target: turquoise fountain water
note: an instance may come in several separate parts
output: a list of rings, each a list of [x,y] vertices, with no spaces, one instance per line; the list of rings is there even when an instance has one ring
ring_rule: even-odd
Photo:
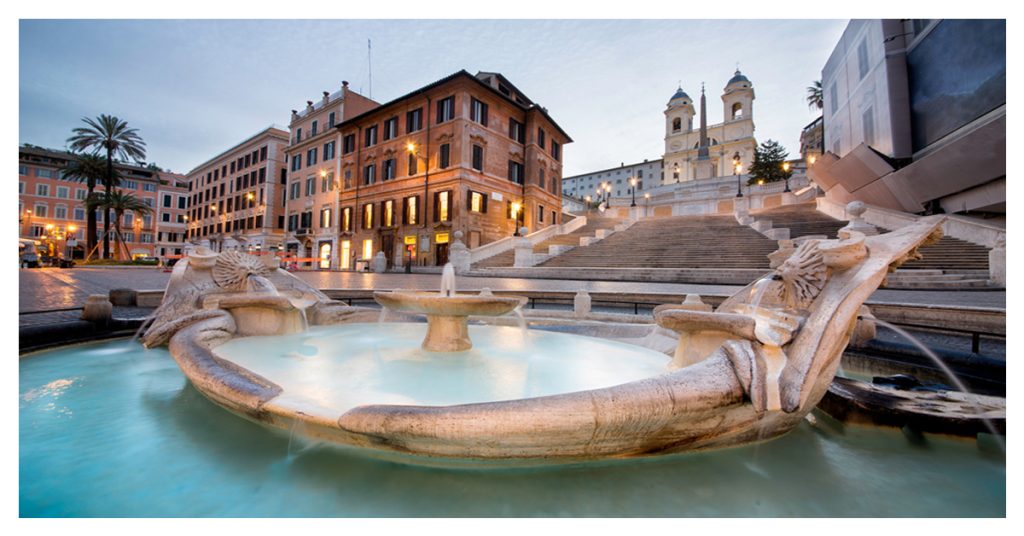
[[[165,349],[146,350],[126,340],[71,347],[27,356],[20,361],[19,413],[20,417],[20,516],[445,516],[943,516],[1006,516],[1005,462],[1001,453],[978,448],[974,442],[926,435],[926,443],[912,442],[895,430],[855,427],[837,428],[820,415],[816,426],[804,424],[783,437],[758,445],[649,459],[527,469],[438,469],[377,461],[333,445],[303,442],[300,429],[293,434],[246,421],[212,404],[190,386]],[[313,330],[289,360],[328,360],[332,335]],[[415,397],[446,396],[447,388],[423,386]],[[480,390],[502,398],[504,386],[484,381]],[[614,375],[614,358],[590,368]],[[413,370],[425,365],[410,357],[402,366]],[[564,389],[540,382],[535,389]],[[486,367],[477,376],[486,380]]]

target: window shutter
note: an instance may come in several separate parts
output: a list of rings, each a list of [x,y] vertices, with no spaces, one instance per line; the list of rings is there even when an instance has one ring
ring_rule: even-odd
[[[467,190],[466,197],[466,209],[469,213],[472,209],[472,203],[473,191],[471,190]]]
[[[481,209],[482,213],[487,214],[488,198],[489,197],[487,194],[481,193],[482,199],[482,204]]]
[[[488,105],[484,103],[482,103],[482,125],[486,127],[488,124]]]
[[[440,206],[439,202],[440,192],[434,192],[433,197],[433,222],[438,222],[440,217]]]
[[[402,203],[402,221],[403,225],[409,225],[408,216],[408,202],[409,198],[403,198]]]

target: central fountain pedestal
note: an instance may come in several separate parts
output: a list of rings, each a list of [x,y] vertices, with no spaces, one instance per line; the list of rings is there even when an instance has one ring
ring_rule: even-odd
[[[468,332],[468,316],[500,316],[508,313],[527,301],[522,297],[504,297],[482,294],[443,294],[431,292],[415,292],[394,291],[390,292],[374,292],[374,299],[385,308],[399,312],[423,313],[427,317],[428,329],[421,347],[425,350],[435,352],[454,352],[468,350],[473,347]]]

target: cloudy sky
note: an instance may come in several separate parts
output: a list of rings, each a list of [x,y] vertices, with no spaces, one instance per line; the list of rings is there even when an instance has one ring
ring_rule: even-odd
[[[755,87],[754,121],[758,140],[775,139],[796,155],[800,129],[816,117],[805,104],[806,86],[819,78],[822,67],[846,25],[845,20],[747,21],[717,20],[255,20],[233,21],[207,20],[21,20],[19,40],[19,141],[59,149],[82,117],[114,113],[138,129],[148,145],[148,160],[182,173],[272,123],[286,125],[291,111],[348,81],[352,88],[382,103],[459,70],[501,72],[550,114],[576,141],[565,148],[565,176],[662,156],[664,107],[679,83],[696,100],[702,80],[707,85],[710,123],[722,121],[721,90],[738,65]],[[367,39],[372,40],[372,89],[367,60]]]

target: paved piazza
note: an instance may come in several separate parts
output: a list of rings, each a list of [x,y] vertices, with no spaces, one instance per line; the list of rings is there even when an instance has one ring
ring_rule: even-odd
[[[159,268],[146,267],[128,268],[21,269],[19,275],[19,312],[75,307],[81,306],[89,294],[105,294],[112,288],[163,289],[171,275]],[[738,290],[740,286],[657,283],[467,277],[459,277],[457,287],[461,290],[478,290],[485,287],[505,291],[549,291],[632,292],[677,294],[692,293],[711,295],[728,295]],[[436,274],[406,274],[394,273],[382,274],[343,272],[294,272],[299,277],[320,289],[438,289],[440,276]],[[872,294],[871,302],[973,306],[1005,309],[1006,295],[1004,290],[953,291],[941,290],[927,290],[913,291],[881,289]]]

